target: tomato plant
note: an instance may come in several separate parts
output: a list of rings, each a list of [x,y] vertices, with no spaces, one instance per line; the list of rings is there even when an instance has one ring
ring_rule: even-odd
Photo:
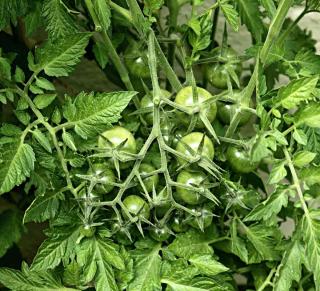
[[[78,1],[56,0],[1,0],[0,8],[0,290],[62,290],[66,291],[87,290],[107,291],[214,290],[235,291],[242,290],[273,291],[320,290],[320,220],[319,216],[320,154],[320,68],[318,14],[320,10],[319,0],[266,0],[256,1],[216,0],[90,0]]]

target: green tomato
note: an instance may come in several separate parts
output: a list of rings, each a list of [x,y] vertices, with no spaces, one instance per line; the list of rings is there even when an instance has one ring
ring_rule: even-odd
[[[179,233],[187,231],[189,227],[186,223],[184,219],[181,215],[175,215],[172,220],[171,225],[172,230],[177,233]]]
[[[143,180],[147,192],[152,192],[153,188],[156,188],[158,184],[159,180],[159,175],[157,174],[150,176],[141,179]],[[141,176],[146,175],[156,170],[152,165],[146,163],[142,163],[140,166],[140,170],[139,171]],[[139,187],[141,191],[143,190],[139,182]]]
[[[150,77],[150,73],[148,63],[148,57],[147,50],[144,49],[139,43],[133,42],[131,41],[128,46],[125,52],[124,57],[125,64],[130,74],[136,77],[146,79]]]
[[[218,102],[218,118],[225,124],[230,124],[232,118],[236,113],[236,112],[241,105],[239,102],[239,98],[240,92],[238,91],[234,91],[233,94],[228,96],[230,100],[231,98],[236,103],[232,103]],[[241,126],[247,123],[250,119],[252,115],[250,112],[246,111],[240,111],[240,118],[239,125]],[[226,95],[228,94],[227,92]]]
[[[140,197],[136,195],[129,195],[131,196],[127,196],[123,201],[123,203],[126,208],[131,215],[135,217],[136,216],[141,219],[145,219],[147,220],[150,216],[150,209],[148,204]],[[122,211],[124,216],[126,216],[126,215],[123,209]]]
[[[153,109],[154,105],[152,100],[152,96],[149,95],[151,94],[146,94],[141,100],[140,105],[141,109],[146,109],[146,108],[154,110]],[[149,113],[144,114],[144,118],[148,125],[152,126],[153,124],[153,112],[149,112]],[[161,93],[164,97],[168,98],[171,97],[171,93],[169,91],[162,89],[161,88]]]
[[[208,206],[204,205],[203,207],[197,208],[193,208],[192,211],[198,216],[193,216],[188,220],[188,224],[194,228],[196,228],[202,230],[206,228],[211,225],[213,217],[212,211]]]
[[[116,178],[114,173],[106,164],[102,163],[94,163],[96,164],[92,164],[91,168],[88,171],[88,175],[94,175],[95,178],[99,180],[99,181],[94,187],[94,192],[98,194],[99,195],[103,195],[108,193],[112,191],[114,187],[114,186],[107,183],[114,183],[116,182]]]
[[[80,234],[84,237],[90,238],[94,236],[96,228],[88,225],[85,225],[80,228]]]
[[[176,147],[176,150],[182,154],[187,157],[195,157],[196,154],[198,150],[204,135],[204,141],[202,149],[202,152],[199,154],[203,157],[205,157],[211,160],[212,160],[214,156],[214,146],[212,142],[207,136],[200,132],[193,132],[181,138]],[[186,162],[183,158],[179,157],[177,159],[180,165],[184,165]]]
[[[253,162],[251,161],[250,156],[248,152],[242,149],[240,149],[234,146],[229,146],[229,147],[226,154],[227,159],[230,165],[233,170],[239,173],[248,173],[253,171],[258,167],[259,163],[260,162]]]
[[[226,61],[222,63],[218,62],[208,65],[206,71],[206,77],[210,84],[215,87],[221,89],[227,89],[227,81],[229,76],[228,69],[233,69],[238,76],[241,76],[242,68],[241,63],[237,61],[237,55],[235,51],[231,48],[226,48],[221,56],[221,48],[216,48],[213,52],[212,57],[216,56],[216,57],[220,56]],[[229,80],[232,80],[231,76]]]
[[[177,94],[175,100],[176,103],[185,107],[188,107],[192,109],[199,106],[199,111],[205,115],[210,122],[211,122],[215,119],[217,111],[217,106],[215,102],[209,105],[202,103],[206,100],[212,98],[211,93],[204,89],[197,86],[198,100],[196,103],[193,97],[192,86],[188,86],[180,90]],[[188,125],[190,119],[184,112],[179,112],[178,115],[180,121],[186,125]],[[199,119],[195,127],[199,128],[203,128],[204,126],[203,122]]]
[[[152,227],[149,231],[149,234],[151,237],[153,239],[160,242],[165,241],[171,236],[170,231],[168,227],[166,226],[154,226],[156,227]]]
[[[191,172],[186,170],[182,170],[177,177],[177,182],[187,186],[197,187],[195,188],[204,187],[201,185],[206,179],[206,175],[202,172]],[[177,186],[176,190],[175,197],[178,201],[182,201],[188,204],[192,205],[196,205],[202,203],[205,199],[206,198],[197,192],[183,188]]]
[[[129,153],[132,154],[136,154],[137,152],[137,147],[135,139],[131,132],[126,129],[126,128],[118,126],[116,126],[104,132],[98,139],[98,146],[100,149],[104,149],[108,150],[117,148],[120,144],[122,144],[120,148],[119,147],[119,152]],[[130,166],[130,163],[126,162],[121,164],[121,168],[126,168]]]

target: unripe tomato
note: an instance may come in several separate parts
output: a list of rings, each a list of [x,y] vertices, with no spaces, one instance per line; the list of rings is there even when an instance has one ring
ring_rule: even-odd
[[[132,154],[136,154],[137,150],[137,147],[135,139],[131,132],[126,129],[126,128],[118,126],[116,126],[104,132],[98,139],[98,146],[100,149],[104,149],[108,150],[117,148],[121,143],[123,145],[119,148],[119,152],[129,153]],[[131,163],[122,163],[121,166],[123,168],[129,167]]]
[[[148,219],[150,215],[150,209],[148,204],[140,197],[136,195],[129,195],[131,196],[127,196],[123,201],[123,203],[126,208],[131,215],[135,217],[136,216],[140,217],[138,218]],[[122,208],[123,215],[126,216],[126,215],[123,209]]]
[[[238,102],[240,102],[239,98],[240,93],[239,91],[235,91],[234,90],[233,95],[228,95],[229,99],[235,100],[234,101],[234,103],[232,103],[218,102],[218,117],[222,123],[226,124],[230,124],[231,121],[237,110],[240,110],[241,104]],[[240,119],[239,124],[240,126],[246,124],[250,119],[252,115],[250,112],[242,110],[243,111],[240,111]],[[228,94],[226,91],[226,95]]]
[[[141,100],[140,105],[141,108],[145,109],[147,108],[153,110],[153,106],[154,106],[152,99],[152,97],[150,94],[146,94]],[[153,112],[149,112],[149,113],[144,114],[144,118],[148,125],[152,126],[153,124]],[[161,93],[164,97],[168,98],[172,95],[171,94],[169,91],[162,89],[161,89]]]
[[[152,192],[153,188],[156,188],[158,184],[159,180],[159,175],[157,174],[150,176],[141,179],[143,180],[147,192]],[[141,176],[146,175],[156,170],[152,165],[146,163],[142,163],[140,166],[139,171]],[[141,191],[143,190],[139,182],[139,187]]]
[[[108,193],[112,191],[114,187],[114,186],[107,183],[114,183],[116,182],[116,178],[114,173],[106,164],[102,163],[94,163],[96,164],[92,164],[91,168],[88,171],[88,175],[94,175],[95,178],[99,180],[99,181],[94,187],[94,192],[99,195],[103,195]]]
[[[201,184],[205,181],[206,177],[206,175],[202,172],[191,172],[186,170],[182,170],[177,177],[177,182],[187,186],[191,186],[197,188],[203,187]],[[202,203],[205,199],[205,197],[197,192],[183,188],[177,186],[176,190],[175,197],[178,201],[182,201],[188,204],[192,205],[196,205]]]
[[[141,78],[149,78],[150,74],[148,63],[148,57],[147,50],[146,50],[138,43],[131,41],[128,46],[125,52],[124,57],[125,64],[130,74],[131,74],[136,77]]]
[[[193,93],[192,86],[188,86],[180,90],[177,94],[175,100],[176,103],[185,107],[190,107],[188,108],[192,109],[199,106],[199,112],[203,113],[211,123],[215,119],[217,111],[217,106],[215,102],[208,105],[203,103],[205,100],[212,98],[211,93],[204,89],[197,86],[198,99],[196,103],[194,96],[193,98]],[[180,121],[186,125],[190,122],[190,118],[183,112],[179,112],[178,115]],[[196,125],[197,128],[203,128],[204,126],[203,121],[199,120]]]
[[[169,228],[166,226],[154,226],[156,227],[152,227],[149,231],[150,236],[155,240],[161,242],[166,240],[171,236]]]
[[[206,157],[210,160],[212,160],[214,156],[214,146],[212,142],[207,136],[200,132],[193,132],[181,138],[177,145],[176,150],[182,154],[187,157],[195,157],[196,154],[198,150],[204,135],[204,141],[202,151],[203,152],[199,153],[202,157]],[[177,157],[179,164],[183,165],[187,161],[180,157]]]
[[[221,56],[226,62],[218,62],[208,65],[206,69],[206,77],[210,84],[215,87],[221,89],[227,89],[227,82],[229,76],[231,83],[233,79],[229,75],[228,71],[228,67],[234,70],[237,75],[240,76],[242,71],[241,63],[237,61],[237,55],[235,51],[231,48],[227,48],[223,50],[222,55],[221,54],[221,48],[216,48],[213,52],[212,56]]]
[[[196,216],[193,216],[189,221],[188,219],[188,224],[194,228],[200,229],[200,231],[202,227],[204,229],[211,225],[213,217],[212,211],[208,206],[204,205],[203,207],[195,208],[192,209],[193,212],[201,215]]]
[[[172,230],[177,233],[179,233],[187,231],[189,227],[182,216],[180,215],[175,215],[172,220],[171,225]]]
[[[234,146],[229,146],[226,155],[228,161],[233,170],[239,173],[248,173],[253,171],[258,167],[259,163],[260,162],[252,162],[252,161],[248,152],[242,149],[240,149]]]

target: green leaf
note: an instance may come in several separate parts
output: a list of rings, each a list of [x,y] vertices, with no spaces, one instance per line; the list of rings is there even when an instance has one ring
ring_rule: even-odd
[[[320,166],[309,166],[311,167],[304,168],[300,171],[299,176],[299,178],[310,186],[316,184],[320,184]]]
[[[58,94],[39,94],[41,95],[37,95],[34,99],[34,103],[38,109],[42,109],[47,107],[48,106],[54,101],[57,95]]]
[[[39,248],[37,253],[32,264],[32,270],[37,271],[52,269],[59,265],[62,259],[68,259],[74,251],[79,234],[79,227],[72,228],[68,227],[63,227],[58,230],[54,229],[50,234],[50,237],[43,242]]]
[[[13,24],[17,24],[17,18],[25,14],[27,10],[28,6],[28,0],[12,0],[8,1],[4,0],[0,0],[0,30],[2,30],[12,21]]]
[[[2,57],[0,57],[0,76],[4,79],[11,80],[11,66],[8,60]]]
[[[53,111],[51,118],[52,122],[56,124],[59,124],[61,121],[62,117],[60,111],[58,107],[56,107]]]
[[[297,112],[294,119],[295,126],[300,126],[303,124],[309,126],[309,127],[320,128],[320,104],[318,103],[311,103]]]
[[[289,194],[292,194],[292,190],[291,190],[286,186],[278,186],[274,192],[262,203],[257,205],[245,218],[244,221],[269,220],[267,219],[269,219],[274,215],[279,213],[281,211],[282,207],[286,207],[288,203],[288,198]]]
[[[304,255],[304,251],[299,240],[294,239],[289,245],[284,254],[280,264],[279,269],[275,278],[274,291],[289,291],[291,287],[293,281],[300,282],[301,275],[302,263]]]
[[[261,14],[259,9],[259,5],[258,1],[254,0],[236,0],[237,5],[239,13],[242,23],[244,23],[252,34],[255,39],[258,43],[261,42],[264,31],[263,26],[264,28],[264,25],[261,18]]]
[[[67,120],[74,125],[75,132],[82,137],[86,138],[90,136],[94,136],[108,128],[110,128],[112,123],[117,122],[121,116],[120,114],[128,104],[132,97],[136,95],[136,92],[129,92],[95,93],[85,93],[83,92],[78,95],[72,103],[70,99],[69,100],[64,108],[64,115]]]
[[[17,83],[23,83],[25,80],[25,75],[23,71],[20,67],[17,66],[15,71],[14,78]]]
[[[85,49],[91,36],[91,33],[75,33],[64,38],[60,38],[56,41],[48,41],[43,48],[36,50],[36,56],[38,63],[38,70],[43,70],[49,76],[53,76],[57,77],[66,76],[73,70],[75,65],[78,63],[85,52]]]
[[[42,14],[46,21],[47,25],[46,29],[49,33],[51,39],[57,39],[63,37],[67,35],[71,35],[77,32],[77,27],[73,19],[68,12],[65,5],[62,1],[58,0],[44,0]]]
[[[22,131],[21,130],[20,128],[15,125],[6,123],[4,123],[0,128],[0,134],[7,136],[20,136]]]
[[[36,78],[35,84],[40,88],[51,91],[55,91],[55,87],[54,87],[53,83],[46,79],[42,77],[37,77],[39,78]]]
[[[114,273],[112,266],[116,267],[117,269],[124,270],[125,266],[123,260],[119,254],[117,245],[114,244],[111,240],[107,239],[97,238],[95,237],[81,242],[80,248],[77,252],[78,260],[79,264],[84,267],[84,273],[87,275],[86,280],[90,281],[94,278],[96,290],[107,290],[114,291],[118,290],[118,288],[115,280]]]
[[[195,30],[194,29],[190,31],[188,37],[189,37],[189,41],[193,48],[193,52],[198,52],[198,51],[206,49],[210,44],[211,40],[212,22],[212,10],[208,10],[208,11],[196,20],[199,22],[199,26],[200,30],[195,32]]]
[[[136,246],[137,248],[131,252],[131,254],[134,260],[134,279],[129,285],[127,291],[154,291],[161,290],[160,278],[160,274],[161,258],[159,252],[161,249],[161,245],[152,241],[147,240],[141,244]]]
[[[292,109],[298,106],[301,102],[306,101],[313,99],[312,93],[316,87],[319,77],[315,76],[313,77],[307,77],[296,80],[291,81],[287,86],[281,87],[279,91],[276,99],[284,108],[288,109]]]
[[[317,74],[320,70],[320,56],[318,55],[312,50],[301,49],[297,54],[293,62],[294,62],[295,67],[298,72],[298,74],[302,76],[303,77],[312,77],[312,76]]]
[[[0,259],[12,245],[20,240],[21,236],[22,233],[24,229],[22,225],[22,218],[21,214],[18,210],[12,209],[10,209],[5,211],[0,214],[0,230],[1,234],[0,239]]]
[[[42,23],[43,22],[43,18],[41,17],[42,3],[38,1],[37,1],[33,3],[32,4],[32,10],[28,12],[24,19],[26,31],[27,36],[32,36],[32,35]]]
[[[49,141],[46,135],[39,130],[40,129],[36,129],[32,131],[32,134],[33,136],[36,140],[44,149],[50,153],[52,153],[51,146]]]
[[[62,138],[64,142],[71,150],[76,151],[77,151],[77,150],[73,136],[69,133],[65,131],[62,134]]]
[[[276,13],[276,8],[275,4],[273,0],[260,0],[261,3],[267,12],[270,19],[272,20]]]
[[[308,127],[305,129],[306,139],[307,137],[307,142],[304,148],[306,150],[315,153],[317,153],[317,155],[314,161],[315,163],[319,163],[320,161],[320,129],[318,128],[314,128]]]
[[[219,5],[225,17],[229,24],[233,29],[234,31],[238,31],[240,22],[239,16],[237,12],[234,8],[229,2],[229,0],[220,0],[219,3]]]
[[[37,86],[33,84],[31,84],[29,88],[30,91],[34,94],[43,94],[44,92],[42,89]]]
[[[59,208],[60,202],[59,200],[63,198],[64,196],[61,192],[57,191],[58,192],[48,192],[48,190],[45,194],[40,196],[36,197],[30,205],[25,212],[23,220],[23,223],[25,223],[33,221],[38,222],[42,222],[49,219],[54,218],[58,212]]]
[[[293,157],[293,162],[296,167],[300,168],[310,164],[315,158],[317,154],[307,151],[300,151],[296,153],[295,153]]]
[[[304,131],[299,129],[295,129],[292,136],[293,136],[293,137],[297,142],[298,143],[302,145],[307,145],[308,141],[308,137],[307,136],[304,132]]]
[[[213,259],[212,255],[202,255],[194,254],[189,260],[189,262],[200,270],[201,274],[209,276],[214,276],[220,273],[228,271],[229,269],[217,260]]]
[[[93,6],[96,14],[101,25],[103,30],[107,31],[110,25],[110,20],[111,14],[110,7],[107,1],[103,0],[93,0]]]
[[[107,64],[109,59],[108,58],[108,51],[105,45],[101,42],[96,42],[93,47],[93,52],[98,63],[101,68],[103,69],[105,68]]]
[[[231,251],[240,258],[243,262],[248,263],[248,252],[244,240],[237,235],[237,219],[234,218],[232,221],[231,228],[230,226],[231,238]]]
[[[319,221],[311,218],[310,213],[303,215],[302,223],[303,239],[305,244],[304,249],[305,247],[305,253],[308,264],[313,274],[315,285],[318,291],[320,284],[320,225]]]
[[[262,260],[271,260],[271,261],[279,259],[279,251],[276,250],[275,246],[276,242],[275,235],[275,228],[265,226],[260,224],[248,227],[241,223],[241,225],[244,229],[245,232],[248,239],[252,244],[257,253],[261,256]]]
[[[179,259],[171,262],[165,261],[162,266],[162,273],[161,282],[167,285],[166,290],[173,291],[203,291],[207,290],[212,291],[233,291],[234,289],[232,285],[228,282],[227,278],[218,278],[216,275],[210,278],[206,277],[196,277],[198,273],[197,269],[182,259]]]
[[[26,178],[30,176],[30,172],[34,169],[35,156],[32,148],[30,145],[22,143],[21,144],[19,139],[18,141],[0,147],[0,194],[8,192],[15,186],[17,186],[24,182]]]
[[[287,173],[286,168],[285,170],[286,162],[287,161],[278,161],[280,162],[276,162],[272,168],[268,181],[269,184],[275,184],[279,182],[286,177]]]
[[[79,291],[79,289],[70,288],[64,287],[58,279],[49,272],[32,272],[28,270],[23,272],[7,268],[0,268],[0,282],[9,289],[13,291],[55,291],[53,290],[62,291]]]
[[[178,235],[175,239],[167,248],[177,256],[188,259],[194,255],[195,253],[199,255],[213,255],[213,248],[209,245],[210,241],[209,237],[203,233],[193,229]]]
[[[14,113],[17,118],[22,124],[26,126],[30,123],[31,117],[29,113],[23,110],[15,110]]]

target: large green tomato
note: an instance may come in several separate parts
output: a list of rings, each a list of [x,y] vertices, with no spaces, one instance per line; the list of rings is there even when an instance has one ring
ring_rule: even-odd
[[[88,171],[88,175],[94,175],[94,176],[98,181],[98,182],[94,187],[94,192],[100,195],[103,195],[108,193],[112,191],[114,187],[115,186],[107,183],[114,183],[116,182],[116,178],[113,171],[105,164],[103,163],[94,163],[96,164],[92,164],[91,168]]]
[[[206,157],[210,160],[212,160],[214,156],[214,146],[212,142],[207,136],[200,132],[193,132],[181,138],[176,147],[176,150],[185,156],[191,158],[191,157],[195,157],[200,145],[204,135],[204,141],[201,154],[199,153],[202,157]],[[184,165],[187,161],[180,157],[177,157],[178,161],[180,165]]]
[[[203,187],[202,184],[206,179],[206,175],[202,172],[191,172],[186,170],[182,170],[177,177],[177,182],[187,186],[191,186],[199,189],[199,188]],[[175,197],[178,201],[182,201],[188,204],[192,205],[196,205],[202,203],[205,199],[205,197],[197,192],[187,189],[179,187],[177,187],[176,190]]]
[[[217,107],[216,102],[209,104],[210,105],[202,103],[212,97],[211,93],[204,89],[197,86],[198,101],[196,102],[193,96],[192,86],[188,86],[180,90],[177,94],[175,100],[176,103],[185,107],[192,109],[199,106],[200,113],[204,114],[211,123],[215,119],[217,111]],[[186,113],[179,112],[178,115],[180,121],[186,125],[188,125],[190,121],[190,117],[185,114]],[[203,121],[199,120],[196,125],[197,128],[203,128],[204,126]]]
[[[143,180],[147,192],[152,192],[153,188],[156,188],[158,184],[159,180],[159,175],[157,174],[150,176],[141,179]],[[146,163],[142,163],[140,166],[139,171],[141,176],[146,175],[156,170],[152,165]],[[139,186],[140,190],[143,190],[140,184],[139,182]]]
[[[248,173],[253,171],[258,167],[259,163],[260,162],[252,162],[250,158],[250,156],[248,152],[242,149],[240,149],[234,146],[229,146],[226,155],[228,161],[233,170],[239,173]]]
[[[137,216],[140,219],[148,219],[150,215],[150,209],[148,204],[140,197],[136,195],[129,195],[131,196],[127,196],[123,201],[124,206],[125,206],[128,211],[133,217]],[[122,211],[124,216],[126,216],[126,215],[123,209]]]
[[[227,93],[226,91],[226,96],[227,94],[229,99],[234,101],[234,103],[218,102],[218,118],[225,124],[230,124],[231,121],[233,116],[235,115],[237,110],[241,110],[240,108],[241,106],[239,98],[240,97],[240,93],[239,91],[235,91],[234,90],[233,95]],[[242,110],[244,111],[240,111],[240,119],[239,124],[240,126],[246,124],[250,119],[252,115],[250,112],[246,111]]]
[[[152,96],[149,95],[151,94],[146,94],[141,100],[140,105],[141,109],[145,109],[147,108],[153,110],[154,105],[152,100]],[[152,126],[153,124],[153,113],[151,110],[151,112],[144,114],[144,118],[148,125]],[[169,98],[171,95],[172,94],[168,91],[163,89],[161,89],[161,93],[163,96],[164,97]]]
[[[131,132],[126,129],[126,128],[118,126],[113,127],[113,128],[106,131],[102,133],[102,136],[99,136],[98,141],[98,147],[101,149],[107,149],[105,150],[116,149],[121,144],[122,144],[120,148],[119,147],[119,152],[129,153],[132,154],[136,154],[137,152],[137,147],[135,139]],[[122,163],[121,166],[122,168],[126,168],[130,166],[130,163]]]
[[[227,81],[229,76],[228,69],[233,69],[238,76],[241,76],[242,68],[241,63],[237,59],[237,55],[235,51],[231,48],[227,48],[223,50],[222,55],[221,54],[221,48],[216,48],[213,52],[212,57],[219,56],[225,60],[224,62],[218,62],[208,65],[206,71],[206,76],[211,85],[217,88],[222,89],[227,89]],[[232,80],[231,76],[229,80]]]

